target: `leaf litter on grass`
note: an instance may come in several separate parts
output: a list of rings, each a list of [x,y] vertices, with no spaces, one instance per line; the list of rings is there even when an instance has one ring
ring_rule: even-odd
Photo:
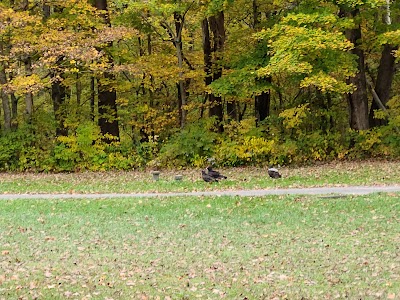
[[[15,173],[0,173],[0,193],[122,193],[145,192],[171,192],[194,191],[251,189],[264,189],[290,187],[342,186],[351,185],[374,185],[399,184],[400,172],[400,161],[375,161],[345,162],[340,161],[310,166],[294,167],[281,167],[283,178],[276,180],[269,178],[265,167],[245,167],[220,169],[229,178],[213,185],[202,181],[199,169],[179,170],[179,174],[183,175],[183,181],[174,181],[177,170],[161,170],[160,181],[154,181],[149,170],[142,171],[136,170],[128,172],[92,172],[55,174]]]
[[[4,247],[0,262],[1,293],[11,298],[29,298],[112,299],[163,299],[168,296],[174,299],[235,299],[239,296],[244,299],[301,299],[337,299],[348,298],[377,299],[399,295],[400,263],[397,253],[400,242],[398,199],[383,195],[326,200],[305,196],[249,198],[225,197],[176,198],[168,199],[132,199],[77,201],[32,201],[27,211],[26,201],[2,202],[0,212],[0,244]]]

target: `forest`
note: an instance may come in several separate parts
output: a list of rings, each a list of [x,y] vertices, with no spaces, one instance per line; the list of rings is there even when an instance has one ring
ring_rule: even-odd
[[[221,166],[306,164],[319,161],[348,160],[373,158],[396,159],[400,157],[400,94],[398,70],[400,35],[400,2],[387,0],[118,0],[1,0],[0,5],[0,86],[1,98],[0,171],[68,172],[85,171],[129,170],[139,168],[164,168],[203,167],[211,157]]]

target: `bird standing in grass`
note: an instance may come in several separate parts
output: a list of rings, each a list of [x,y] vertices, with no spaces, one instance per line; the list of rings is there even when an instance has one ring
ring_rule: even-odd
[[[227,179],[227,177],[223,175],[219,172],[215,170],[213,170],[211,166],[209,166],[205,169],[207,170],[207,174],[216,179]]]
[[[215,170],[213,170],[211,166],[209,166],[204,170],[202,170],[202,177],[204,181],[209,182],[218,182],[219,179],[227,179],[227,177],[223,175],[219,172]]]
[[[203,170],[201,171],[202,175],[202,179],[206,182],[218,182],[218,180],[207,174],[205,170]]]
[[[275,179],[280,178],[282,177],[278,170],[279,169],[273,168],[269,168],[268,170],[268,174],[270,177]]]

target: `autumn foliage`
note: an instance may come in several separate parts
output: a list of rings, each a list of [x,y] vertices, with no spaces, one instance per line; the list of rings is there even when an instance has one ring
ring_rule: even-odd
[[[400,39],[398,24],[400,9],[399,4],[386,1],[265,1],[249,0],[163,1],[159,0],[139,1],[81,1],[75,0],[29,1],[22,0],[0,2],[0,78],[1,102],[0,170],[64,171],[128,169],[146,167],[204,166],[208,157],[214,157],[219,164],[229,166],[260,164],[288,164],[331,160],[375,157],[396,158],[400,157],[400,99],[398,95],[396,66]]]

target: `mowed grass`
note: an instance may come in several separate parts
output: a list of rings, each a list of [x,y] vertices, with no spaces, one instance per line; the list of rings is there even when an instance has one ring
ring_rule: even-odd
[[[0,299],[345,299],[400,299],[400,194],[372,194],[364,196],[351,196],[343,198],[326,198],[314,196],[274,196],[258,198],[222,197],[186,197],[166,198],[74,200],[5,200],[0,202]]]
[[[157,192],[175,192],[238,189],[259,189],[297,187],[352,185],[377,185],[400,184],[400,161],[383,161],[336,162],[311,166],[297,167],[282,167],[280,171],[284,177],[278,180],[274,180],[268,177],[266,167],[255,167],[218,169],[229,179],[213,184],[205,183],[201,178],[200,169],[184,170],[162,170],[159,181],[153,181],[150,170],[145,171],[137,170],[126,172],[100,172],[47,174],[41,173],[37,174],[31,173],[0,173],[0,193],[114,193]],[[184,176],[182,181],[175,181],[174,177],[179,174]]]

